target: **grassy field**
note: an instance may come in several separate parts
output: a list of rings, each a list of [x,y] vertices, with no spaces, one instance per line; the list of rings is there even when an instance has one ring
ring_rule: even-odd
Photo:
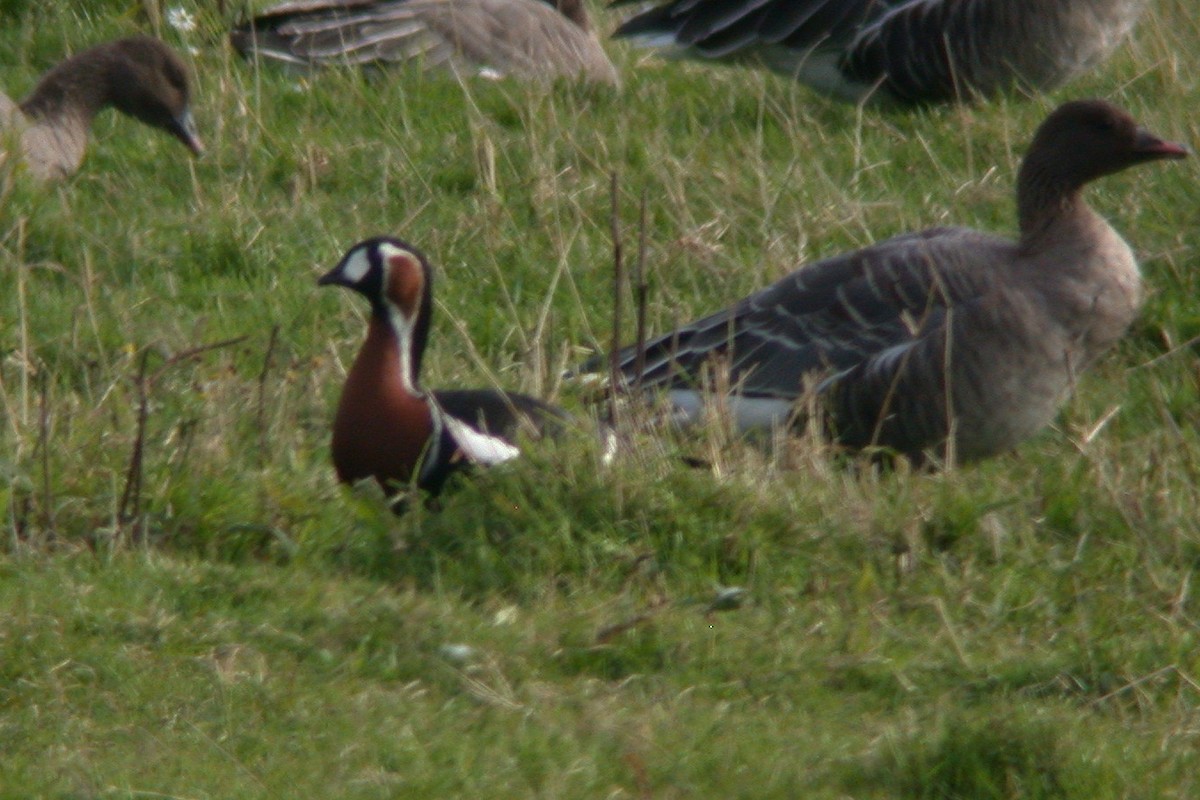
[[[681,437],[643,435],[608,469],[587,432],[458,486],[440,505],[394,518],[374,494],[340,489],[329,466],[328,427],[344,373],[364,333],[365,305],[343,292],[317,291],[314,278],[363,237],[396,233],[424,250],[440,271],[428,386],[501,385],[587,408],[559,371],[609,341],[611,326],[610,180],[615,172],[625,252],[636,252],[640,198],[646,197],[650,327],[655,331],[721,306],[808,260],[938,222],[1013,231],[1013,173],[1033,129],[1050,108],[1069,97],[1107,96],[1165,137],[1200,143],[1200,24],[1192,0],[1154,0],[1133,41],[1099,71],[1049,97],[1001,99],[978,107],[884,114],[831,103],[790,82],[762,73],[663,63],[613,44],[626,83],[621,92],[335,71],[303,78],[243,64],[227,48],[217,4],[195,2],[196,31],[161,30],[196,70],[196,116],[210,153],[193,162],[179,144],[111,112],[98,120],[84,168],[70,183],[47,188],[5,175],[0,201],[0,797],[1183,798],[1200,796],[1200,611],[1192,574],[1200,564],[1200,389],[1197,161],[1137,168],[1099,183],[1089,196],[1140,253],[1151,294],[1140,320],[1120,347],[1086,378],[1055,426],[1007,457],[936,474],[843,467],[819,442],[799,438],[768,448],[731,439],[719,426]],[[18,97],[65,51],[158,25],[149,3],[0,1],[1,85]],[[679,453],[704,456],[712,469],[683,469]]]

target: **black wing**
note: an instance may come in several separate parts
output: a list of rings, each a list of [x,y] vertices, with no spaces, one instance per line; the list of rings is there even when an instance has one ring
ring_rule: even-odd
[[[469,424],[478,430],[514,442],[520,434],[532,435],[555,435],[562,430],[571,417],[563,410],[542,400],[521,394],[497,390],[437,390],[432,393],[438,404],[445,412]]]

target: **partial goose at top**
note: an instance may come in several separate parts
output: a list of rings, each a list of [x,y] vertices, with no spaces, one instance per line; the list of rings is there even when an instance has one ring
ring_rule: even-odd
[[[1017,175],[1017,196],[1020,236],[1016,241],[967,228],[934,228],[904,235],[808,265],[726,309],[619,354],[619,371],[626,384],[664,392],[680,421],[695,420],[714,393],[742,430],[798,422],[808,401],[817,402],[835,439],[852,449],[879,447],[922,461],[928,452],[962,463],[1007,451],[1048,424],[1083,372],[1124,335],[1143,299],[1140,274],[1130,247],[1081,197],[1086,183],[1143,162],[1183,158],[1188,150],[1141,129],[1128,114],[1103,101],[1073,101],[1058,108],[1039,127]],[[584,370],[599,371],[605,366],[596,358]]]
[[[474,74],[530,80],[577,79],[601,84],[618,85],[618,74],[591,28],[581,0],[385,0],[302,0],[275,6],[236,28],[230,35],[234,48],[245,57],[274,60],[307,68],[326,64],[377,65],[412,63],[428,69],[443,68],[465,75]]]
[[[63,179],[77,171],[84,158],[88,135],[94,116],[108,105],[175,136],[197,156],[204,152],[190,112],[187,70],[178,56],[161,41],[144,35],[102,43],[65,60],[47,72],[28,96],[18,104],[0,92],[0,132],[11,130],[18,135],[27,172],[41,180]],[[6,156],[0,147],[0,162]]]
[[[991,96],[1013,87],[1041,92],[1060,86],[1106,59],[1130,31],[1148,0],[670,0],[626,21],[614,34],[677,57],[760,64],[838,98],[853,102],[871,100],[905,104],[956,102]],[[636,0],[616,0],[615,6]]]

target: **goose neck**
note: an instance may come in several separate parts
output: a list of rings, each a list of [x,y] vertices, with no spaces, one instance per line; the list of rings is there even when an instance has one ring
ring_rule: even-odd
[[[383,362],[377,366],[383,373],[395,376],[406,394],[414,396],[422,395],[418,377],[425,343],[418,340],[410,320],[386,305],[374,308],[369,325],[367,341],[363,349],[378,353]]]
[[[46,74],[31,93],[20,105],[22,111],[28,118],[41,122],[69,121],[89,125],[97,113],[111,102],[111,93],[104,65],[92,58],[76,57],[61,63]]]
[[[1090,216],[1090,210],[1082,196],[1082,185],[1076,180],[1071,179],[1053,164],[1042,164],[1040,159],[1029,158],[1023,166],[1018,180],[1017,200],[1019,228],[1022,245],[1028,248],[1070,225],[1074,221]]]

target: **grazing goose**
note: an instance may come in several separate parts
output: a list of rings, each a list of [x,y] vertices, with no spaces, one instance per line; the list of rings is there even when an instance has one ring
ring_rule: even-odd
[[[197,156],[204,151],[190,115],[187,71],[178,56],[161,41],[141,35],[100,44],[67,59],[46,73],[29,96],[17,104],[0,92],[0,129],[18,133],[25,166],[32,175],[43,180],[61,179],[74,173],[83,161],[88,133],[95,115],[107,105],[174,135]]]
[[[581,0],[557,0],[556,5],[538,0],[303,0],[278,5],[231,32],[232,45],[246,58],[260,57],[308,67],[323,64],[419,63],[426,68],[445,67],[460,73],[535,79],[571,78],[612,85],[619,83],[617,72],[592,31]]]
[[[356,244],[333,269],[319,279],[317,284],[343,286],[364,295],[371,305],[368,335],[348,375],[333,425],[332,456],[339,480],[349,484],[371,477],[389,494],[413,482],[436,495],[452,472],[471,464],[493,465],[519,456],[515,441],[520,430],[539,434],[556,432],[566,418],[564,411],[531,397],[498,390],[464,390],[425,392],[418,382],[432,311],[432,271],[424,256],[402,240],[380,237]]]
[[[1141,303],[1141,280],[1130,246],[1082,199],[1081,190],[1090,181],[1143,162],[1185,157],[1186,148],[1151,135],[1124,112],[1101,100],[1069,102],[1055,110],[1038,129],[1018,174],[1017,196],[1020,236],[1016,241],[965,228],[934,228],[901,236],[805,266],[730,307],[645,344],[641,386],[665,391],[681,421],[695,420],[712,385],[729,387],[728,406],[741,430],[782,425],[798,417],[803,397],[820,397],[831,433],[852,449],[879,446],[920,460],[927,449],[963,463],[1009,450],[1050,422],[1080,374],[1123,335]],[[631,383],[638,381],[636,348],[619,353],[622,376]],[[598,358],[584,369],[602,369]]]
[[[1147,0],[670,0],[621,24],[614,36],[630,38],[641,44],[663,49],[670,55],[702,59],[757,62],[833,96],[856,103],[867,98],[910,104],[951,102],[992,95],[1014,86],[1043,91],[1060,85],[1103,61],[1129,33]]]

